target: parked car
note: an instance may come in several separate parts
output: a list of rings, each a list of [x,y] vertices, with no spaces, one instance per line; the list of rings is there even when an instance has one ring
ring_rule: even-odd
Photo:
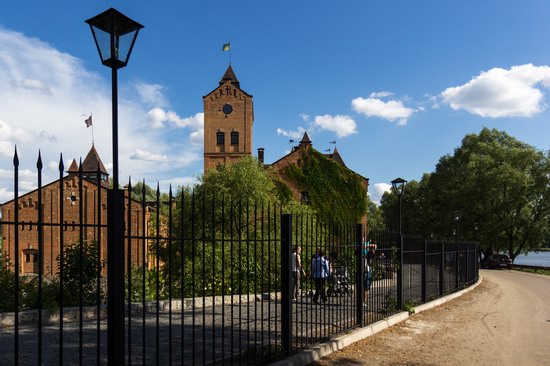
[[[494,254],[492,255],[488,255],[483,258],[482,259],[480,264],[482,268],[503,268],[512,269],[512,261],[508,255],[502,254]]]

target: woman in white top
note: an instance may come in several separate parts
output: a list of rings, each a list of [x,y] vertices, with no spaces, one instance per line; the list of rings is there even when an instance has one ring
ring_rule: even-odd
[[[302,269],[301,258],[301,246],[295,246],[292,253],[291,260],[291,265],[292,277],[293,281],[292,296],[293,300],[299,298],[300,286],[301,273]]]

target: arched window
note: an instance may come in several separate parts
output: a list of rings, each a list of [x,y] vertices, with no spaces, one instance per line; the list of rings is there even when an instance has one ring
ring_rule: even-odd
[[[239,143],[239,133],[237,132],[231,132],[231,145],[238,145]]]
[[[223,132],[217,132],[216,135],[216,140],[218,145],[224,145],[225,143],[225,133]]]

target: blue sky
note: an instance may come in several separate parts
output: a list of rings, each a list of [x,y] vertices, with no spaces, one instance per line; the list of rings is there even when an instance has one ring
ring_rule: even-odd
[[[20,159],[21,192],[36,187],[36,161],[39,148],[45,165],[43,181],[56,180],[60,152],[67,163],[85,156],[91,146],[92,128],[87,129],[83,121],[93,112],[95,145],[107,167],[111,168],[111,119],[110,70],[101,64],[86,20],[112,6],[145,26],[140,33],[128,66],[119,71],[120,174],[122,182],[129,176],[163,188],[192,183],[202,171],[203,97],[216,87],[229,63],[229,52],[222,52],[222,44],[231,41],[231,62],[243,89],[254,96],[255,114],[253,148],[264,147],[266,163],[279,159],[306,130],[318,151],[336,147],[350,168],[370,179],[370,196],[375,202],[396,176],[412,181],[433,170],[439,158],[457,148],[465,134],[479,132],[484,126],[504,130],[513,136],[540,149],[549,150],[550,122],[548,109],[550,84],[550,1],[469,0],[457,1],[426,0],[266,1],[253,0],[233,1],[95,1],[91,2],[26,0],[0,2],[0,203],[13,196],[13,152],[16,144]]]

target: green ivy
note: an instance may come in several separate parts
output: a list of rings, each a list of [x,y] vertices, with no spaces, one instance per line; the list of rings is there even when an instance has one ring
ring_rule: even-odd
[[[362,184],[363,178],[347,168],[339,164],[313,149],[302,150],[301,162],[300,166],[293,164],[286,166],[283,170],[284,176],[289,180],[295,182],[301,191],[307,191],[309,203],[322,217],[332,220],[353,221],[359,221],[367,212],[367,194],[366,189]]]

